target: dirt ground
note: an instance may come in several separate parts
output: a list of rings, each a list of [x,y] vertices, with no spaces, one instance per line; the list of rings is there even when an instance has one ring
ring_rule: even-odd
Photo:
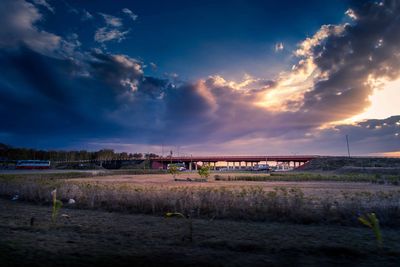
[[[277,187],[295,188],[299,188],[307,195],[313,195],[317,196],[329,194],[332,195],[337,195],[344,191],[349,193],[361,191],[365,192],[366,191],[374,192],[379,191],[385,192],[392,191],[400,191],[400,187],[398,186],[383,184],[375,184],[364,182],[347,182],[325,181],[296,181],[292,182],[284,181],[216,181],[213,176],[220,173],[214,173],[209,176],[208,182],[198,182],[174,181],[172,175],[168,174],[131,175],[123,175],[101,176],[87,178],[67,179],[72,182],[96,182],[104,184],[121,184],[135,186],[144,186],[187,187],[235,187],[239,188],[245,186],[261,186],[267,191],[272,190]],[[199,178],[198,173],[186,173],[182,173],[175,178],[182,179],[190,178],[192,179]],[[232,173],[223,173],[222,175],[242,175],[244,174]],[[266,174],[249,174],[252,176]]]
[[[115,266],[282,266],[400,266],[400,231],[396,229],[383,229],[384,248],[378,249],[370,228],[316,225],[305,225],[219,220],[193,220],[193,241],[182,240],[182,236],[188,236],[188,224],[185,219],[169,218],[106,212],[102,211],[70,209],[62,208],[55,226],[50,223],[51,207],[0,199],[0,266]],[[33,227],[29,224],[34,217]]]

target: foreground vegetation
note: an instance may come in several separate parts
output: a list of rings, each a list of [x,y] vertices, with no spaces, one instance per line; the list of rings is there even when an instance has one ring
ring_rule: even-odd
[[[400,256],[400,188],[392,184],[396,176],[356,175],[342,175],[310,173],[287,173],[268,175],[247,173],[218,173],[208,178],[208,182],[175,182],[171,174],[155,175],[125,176],[136,172],[123,171],[78,173],[0,175],[0,211],[0,266],[147,266],[349,266],[397,266]],[[343,190],[314,194],[298,188],[296,184],[343,185]],[[291,186],[264,187],[265,184],[286,184]],[[357,187],[364,191],[345,189]],[[191,174],[194,178],[205,173]],[[184,178],[190,174],[179,173]],[[367,182],[360,185],[351,182]]]
[[[73,198],[76,202],[73,207],[158,215],[162,216],[168,212],[176,212],[187,214],[194,218],[223,219],[237,219],[244,220],[291,222],[307,224],[312,223],[354,225],[359,225],[357,218],[362,214],[374,212],[379,219],[382,226],[400,227],[400,188],[395,187],[389,191],[381,191],[349,192],[345,190],[336,195],[326,194],[315,196],[306,195],[298,188],[277,187],[272,190],[266,190],[260,186],[247,185],[239,186],[198,187],[188,186],[139,185],[123,183],[102,183],[100,178],[96,181],[81,179],[75,180],[60,178],[16,176],[12,177],[2,175],[0,179],[0,195],[10,198],[17,195],[20,200],[32,201],[39,203],[52,203],[52,197],[50,193],[57,188],[57,198],[66,203]],[[276,176],[280,178],[291,176]],[[69,177],[76,174],[68,174]],[[261,177],[265,178],[273,176]]]
[[[185,218],[171,218],[89,210],[71,209],[63,208],[61,213],[69,216],[60,217],[55,226],[51,220],[51,207],[0,199],[0,265],[9,267],[16,266],[42,267],[47,266],[100,266],[147,266],[315,266],[397,266],[400,255],[400,232],[395,229],[386,228],[382,230],[383,248],[378,248],[373,233],[366,227],[353,227],[337,225],[312,225],[242,221],[193,219],[192,240],[181,239],[187,230]],[[32,217],[36,218],[34,225],[30,226],[29,222]]]

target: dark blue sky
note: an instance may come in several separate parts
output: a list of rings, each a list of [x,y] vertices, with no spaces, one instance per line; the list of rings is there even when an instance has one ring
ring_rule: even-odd
[[[45,28],[65,36],[77,32],[83,45],[88,48],[97,46],[92,37],[102,20],[98,13],[106,13],[123,18],[124,28],[131,29],[123,43],[112,42],[107,45],[107,49],[115,53],[123,53],[142,60],[146,63],[152,62],[158,65],[158,71],[154,74],[149,67],[148,73],[160,76],[166,73],[175,73],[186,79],[197,79],[218,73],[232,79],[239,79],[246,73],[254,75],[270,75],[291,66],[291,53],[297,43],[307,36],[312,36],[321,25],[341,22],[348,7],[347,1],[232,1],[69,1],[60,1],[52,3],[56,11],[67,8],[84,9],[95,17],[82,23],[79,16],[73,16],[73,12],[65,12],[47,16],[43,24]],[[131,21],[120,11],[124,8],[128,8],[138,16],[137,21]],[[274,53],[275,42],[284,42],[286,49],[281,54]]]
[[[136,1],[3,0],[0,9],[0,142],[16,146],[69,149],[89,149],[112,148],[119,151],[160,153],[163,146],[166,150],[179,148],[181,154],[347,154],[344,138],[348,134],[352,142],[353,155],[400,155],[400,109],[394,101],[382,101],[385,97],[392,99],[399,97],[400,77],[400,4],[397,0],[369,1]]]

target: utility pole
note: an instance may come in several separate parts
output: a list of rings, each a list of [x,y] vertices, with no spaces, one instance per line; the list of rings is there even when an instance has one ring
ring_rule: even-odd
[[[348,156],[350,159],[351,155],[350,157],[350,152],[349,143],[348,136],[346,133],[346,140],[347,146]]]

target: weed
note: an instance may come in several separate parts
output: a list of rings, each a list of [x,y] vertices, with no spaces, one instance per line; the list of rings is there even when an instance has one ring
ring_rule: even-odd
[[[382,236],[379,224],[379,221],[375,213],[367,213],[366,215],[358,217],[358,220],[364,225],[372,229],[373,232],[376,238],[378,246],[381,248],[383,243]]]
[[[57,189],[55,189],[51,192],[52,198],[52,220],[53,224],[55,224],[57,219],[58,213],[62,206],[62,202],[61,201],[57,199]]]

